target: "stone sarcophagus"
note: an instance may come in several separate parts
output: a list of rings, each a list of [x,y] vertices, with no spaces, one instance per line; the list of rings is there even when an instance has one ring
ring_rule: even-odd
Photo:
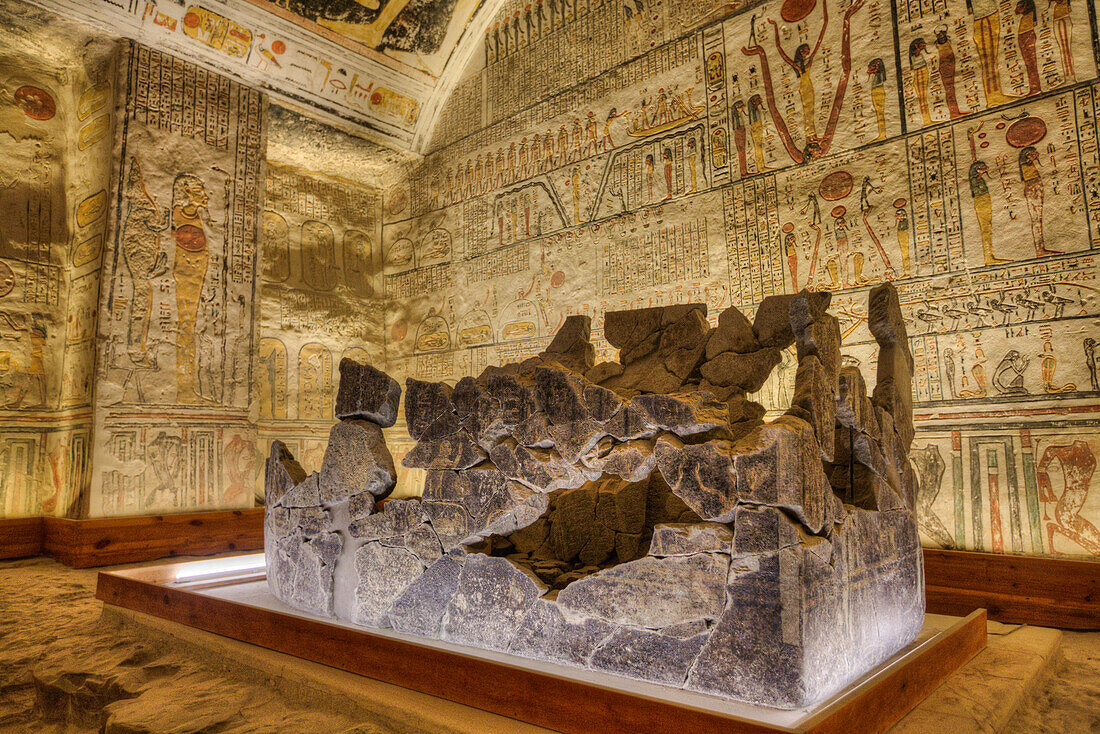
[[[906,453],[913,438],[910,355],[896,291],[888,285],[871,290],[867,321],[879,347],[877,382],[870,397],[857,367],[841,366],[839,321],[827,312],[830,294],[810,292],[767,298],[751,321],[732,307],[710,328],[703,305],[682,305],[606,314],[604,337],[620,351],[620,362],[595,365],[587,318],[569,317],[545,352],[520,364],[496,367],[454,385],[407,380],[405,422],[416,445],[402,461],[427,472],[422,498],[382,500],[395,484],[394,466],[380,429],[395,423],[401,391],[397,382],[373,367],[343,361],[334,426],[320,472],[307,476],[281,442],[274,442],[267,465],[266,553],[271,591],[293,607],[366,625],[605,672],[769,706],[801,708],[834,693],[910,643],[922,628],[924,607],[922,555],[912,511],[915,481]],[[763,408],[745,396],[758,390],[792,345],[798,354],[793,401],[786,413],[766,422]]]

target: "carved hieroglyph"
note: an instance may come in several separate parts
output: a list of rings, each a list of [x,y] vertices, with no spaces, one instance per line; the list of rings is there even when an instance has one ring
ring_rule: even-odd
[[[275,441],[267,463],[265,541],[269,584],[277,597],[299,608],[356,622],[783,708],[804,707],[834,693],[914,640],[924,621],[923,565],[914,512],[917,485],[907,457],[912,440],[912,358],[896,290],[888,284],[871,290],[867,317],[880,350],[875,388],[869,397],[859,370],[841,365],[839,320],[827,312],[830,294],[810,292],[764,299],[753,323],[731,306],[711,329],[701,303],[606,314],[603,333],[619,350],[619,361],[596,364],[587,317],[569,317],[544,353],[518,364],[492,367],[455,385],[407,380],[405,422],[416,444],[402,462],[428,473],[422,498],[379,501],[393,489],[396,473],[380,429],[395,422],[401,388],[383,371],[343,361],[336,416],[321,471],[307,476],[282,443]],[[786,414],[765,423],[763,407],[744,396],[762,384],[791,345],[798,351],[794,396]]]

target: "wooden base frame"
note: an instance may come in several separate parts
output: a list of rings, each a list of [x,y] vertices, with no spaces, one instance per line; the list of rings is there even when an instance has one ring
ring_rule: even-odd
[[[966,614],[977,608],[987,608],[990,619],[1008,623],[1020,623],[1068,629],[1100,629],[1100,562],[932,549],[924,549],[927,603],[929,612],[953,615]]]
[[[945,679],[986,646],[985,612],[976,611],[858,686],[823,706],[794,727],[767,724],[659,697],[641,695],[519,665],[511,665],[474,654],[464,654],[371,632],[201,593],[199,589],[228,584],[207,576],[198,584],[176,583],[172,565],[99,573],[97,597],[104,602],[280,652],[538,726],[564,732],[613,734],[663,730],[732,734],[760,734],[764,732],[831,734],[858,734],[885,731],[920,702]],[[239,576],[241,583],[264,579],[262,570]]]

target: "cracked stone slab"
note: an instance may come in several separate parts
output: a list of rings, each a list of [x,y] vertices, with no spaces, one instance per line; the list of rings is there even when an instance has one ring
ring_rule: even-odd
[[[371,626],[381,626],[386,620],[388,611],[396,599],[423,573],[425,566],[415,554],[403,547],[387,546],[377,540],[362,545],[355,553],[355,570],[357,578],[355,589],[355,622]]]
[[[276,440],[271,443],[269,456],[265,463],[265,505],[269,507],[280,501],[285,493],[303,481],[306,477],[306,473],[300,465],[294,458],[288,447],[282,441]]]
[[[830,314],[822,314],[819,318],[796,332],[796,353],[800,364],[806,356],[814,355],[820,362],[825,371],[825,382],[834,395],[838,390],[838,381],[841,359],[841,336],[838,318]]]
[[[514,654],[535,659],[586,667],[592,654],[601,643],[610,636],[616,627],[602,619],[571,614],[567,616],[557,604],[538,598],[518,628],[508,651]]]
[[[799,415],[811,424],[824,461],[833,461],[835,450],[836,401],[833,390],[829,385],[827,372],[816,355],[810,354],[800,358],[796,372],[794,395],[789,413]]]
[[[769,296],[763,299],[756,312],[753,323],[753,330],[762,346],[784,349],[794,344],[795,336],[791,321],[791,307],[797,296],[804,296],[799,303],[807,309],[806,315],[797,317],[813,321],[827,310],[832,296],[827,292],[811,292],[803,290],[800,294],[792,294]]]
[[[731,306],[720,313],[718,319],[718,325],[710,334],[706,348],[706,359],[711,360],[725,352],[745,353],[758,351],[761,347],[753,330],[752,324],[746,316],[735,307]]]
[[[556,334],[552,341],[543,354],[555,359],[568,369],[578,373],[584,373],[595,365],[595,347],[590,343],[591,329],[591,321],[588,316],[578,315],[568,316]]]
[[[741,354],[733,352],[727,352],[720,354],[712,360],[703,363],[700,370],[704,378],[710,383],[720,386],[732,386],[749,393],[758,392],[781,360],[779,348],[765,347],[755,352]]]
[[[564,608],[582,615],[599,617],[615,624],[642,627],[665,627],[699,619],[716,619],[722,614],[725,598],[725,585],[730,559],[722,554],[702,553],[694,555],[659,558],[648,556],[612,567],[571,583],[559,592],[557,602]]]
[[[488,649],[507,651],[516,632],[531,608],[547,589],[542,582],[526,574],[506,559],[474,553],[468,556],[462,569],[456,591],[446,608],[441,638],[450,642]]]
[[[451,434],[435,440],[421,440],[402,458],[402,465],[409,468],[440,469],[449,469],[460,470],[469,468],[481,463],[489,456],[470,436],[466,431],[461,429]]]
[[[694,661],[699,654],[708,637],[706,633],[684,638],[662,634],[646,629],[623,628],[613,633],[591,657],[591,668],[609,673],[678,687],[682,686]]]
[[[337,502],[365,492],[381,500],[391,493],[397,481],[393,460],[380,428],[377,424],[362,419],[347,419],[337,423],[330,431],[319,475],[320,500],[325,503]]]
[[[466,554],[462,551],[455,551],[437,559],[416,579],[410,583],[390,607],[388,617],[393,628],[400,632],[416,634],[435,639],[441,635],[441,626],[445,609],[456,591]]]
[[[655,429],[669,431],[681,437],[702,433],[727,425],[729,414],[727,405],[702,392],[696,391],[690,391],[664,395],[647,394],[633,397],[630,402],[630,406],[638,411],[644,420]]]
[[[405,392],[405,414],[408,433],[415,440],[421,440],[429,427],[442,417],[450,415],[455,410],[451,400],[452,389],[444,383],[433,383],[407,378]]]
[[[738,502],[738,478],[730,443],[722,441],[715,441],[694,445],[685,445],[672,438],[662,437],[656,443],[657,464],[662,475],[673,493],[704,520],[728,523]]]
[[[424,519],[424,509],[421,501],[416,499],[404,500],[388,500],[381,506],[381,510],[353,522],[349,526],[350,536],[363,540],[374,540],[401,536],[421,524]]]

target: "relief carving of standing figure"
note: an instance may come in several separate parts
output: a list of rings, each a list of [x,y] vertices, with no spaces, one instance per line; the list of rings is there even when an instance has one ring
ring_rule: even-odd
[[[199,299],[205,282],[210,255],[207,238],[207,225],[209,196],[201,179],[191,174],[178,174],[174,180],[171,216],[172,233],[176,244],[173,271],[176,289],[177,323],[177,402],[183,404],[196,403],[200,401],[196,386],[197,362],[196,347],[196,327]]]

